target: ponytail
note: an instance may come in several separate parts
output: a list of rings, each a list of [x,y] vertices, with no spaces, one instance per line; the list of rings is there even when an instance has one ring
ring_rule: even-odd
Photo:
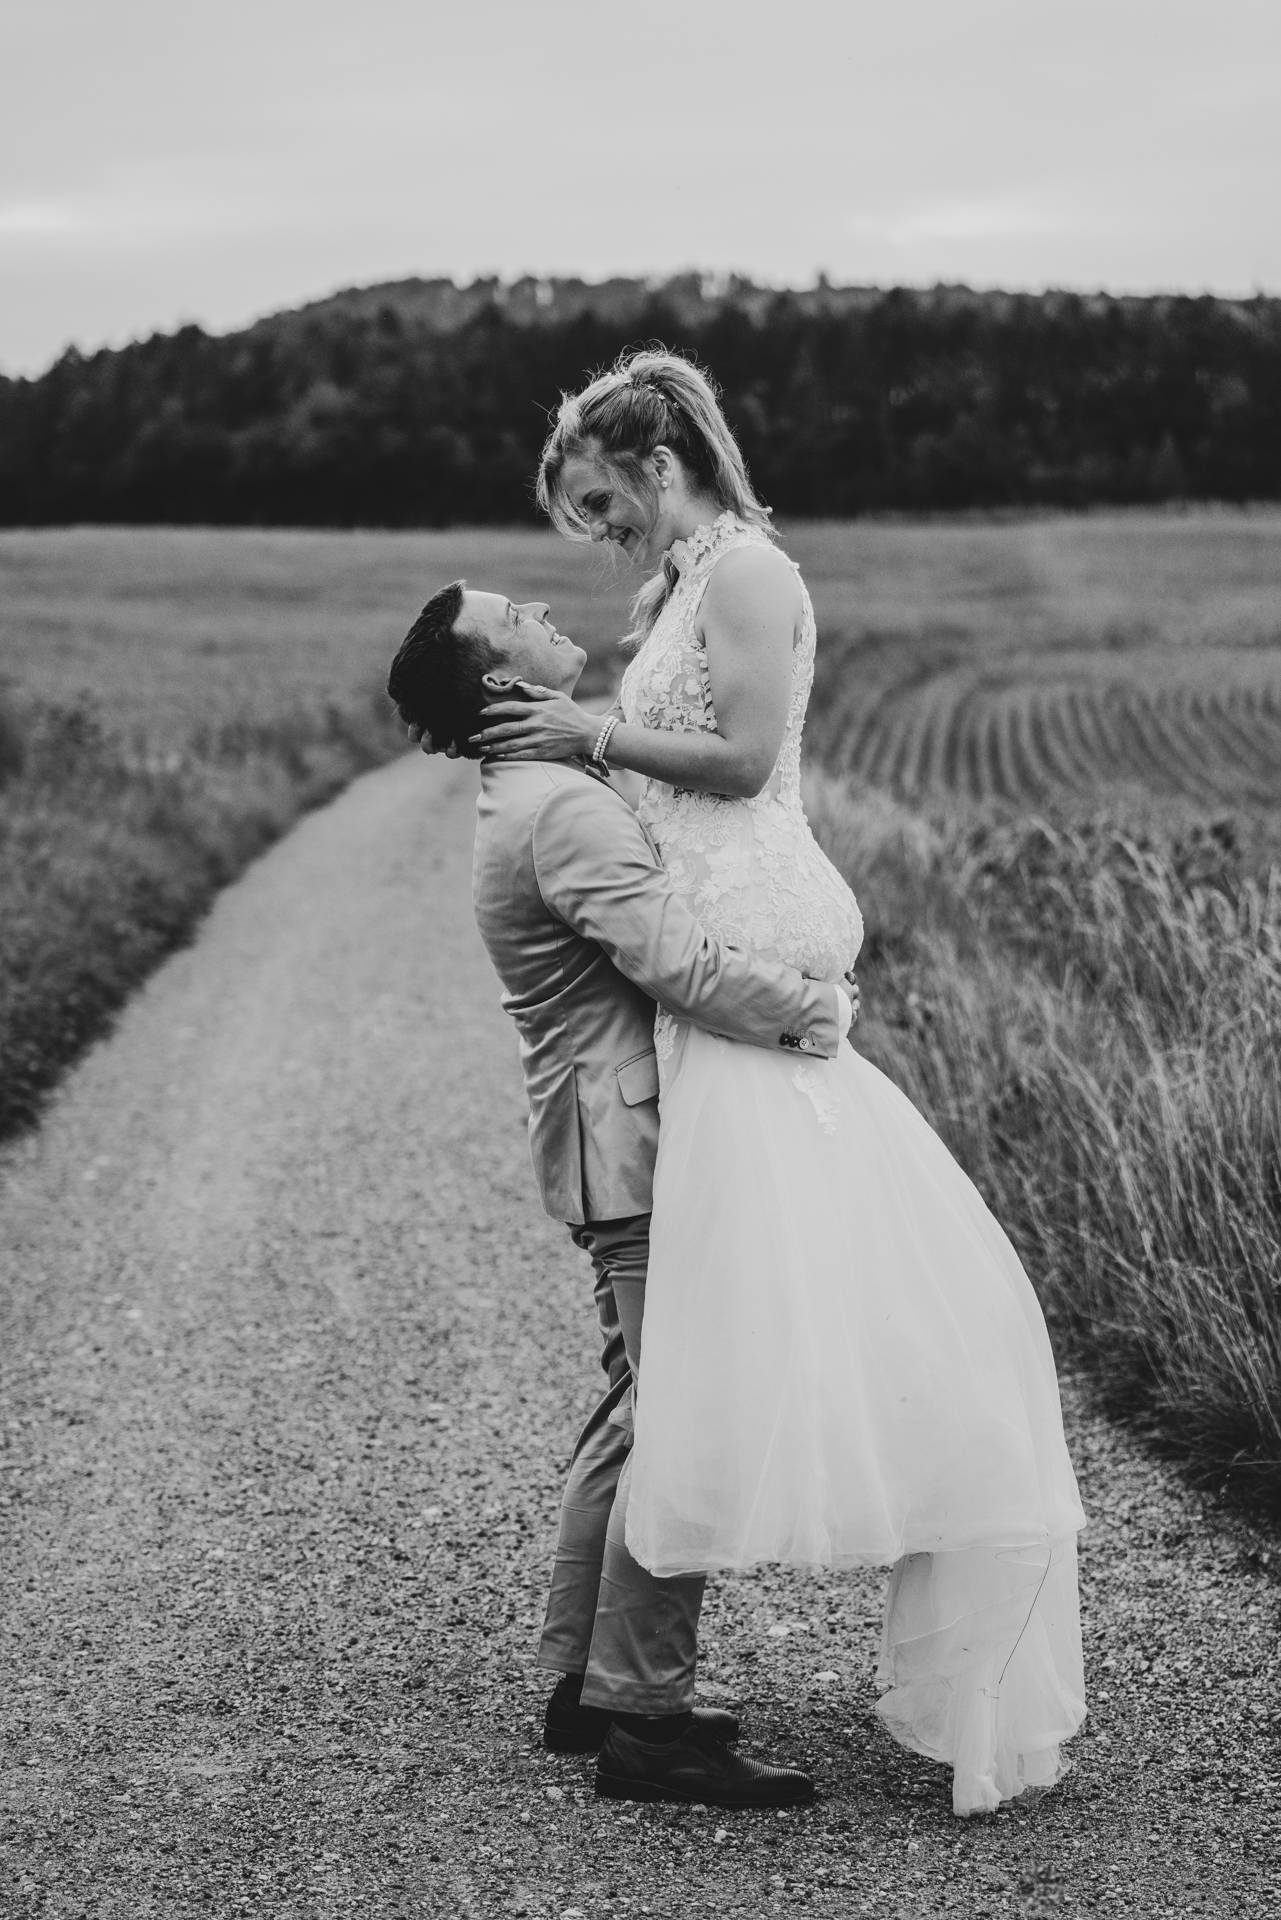
[[[562,536],[580,541],[588,537],[586,521],[560,482],[565,462],[581,455],[598,458],[613,471],[620,492],[654,522],[658,511],[657,489],[645,462],[657,446],[667,446],[680,461],[694,484],[725,510],[771,534],[769,510],[753,492],[741,452],[726,421],[713,382],[694,362],[659,348],[627,354],[576,395],[565,394],[542,454],[536,486],[537,501]],[[637,646],[650,632],[672,588],[662,568],[639,589],[631,608],[631,627],[623,645]]]

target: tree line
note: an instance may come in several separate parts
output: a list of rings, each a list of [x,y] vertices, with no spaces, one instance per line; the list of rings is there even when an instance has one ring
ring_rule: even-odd
[[[533,519],[532,474],[557,397],[629,345],[658,340],[712,368],[759,493],[782,514],[840,516],[877,512],[1281,498],[1281,300],[857,289],[780,292],[686,276],[658,286],[613,282],[597,301],[585,283],[413,283],[361,290],[218,337],[193,325],[115,351],[69,352],[38,379],[0,380],[0,525],[88,522],[410,527]]]

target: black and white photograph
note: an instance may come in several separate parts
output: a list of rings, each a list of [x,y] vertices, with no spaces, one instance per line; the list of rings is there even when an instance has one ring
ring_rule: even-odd
[[[1281,1908],[1281,16],[1270,0],[903,0],[901,6],[585,5],[10,0],[0,27],[0,1916],[52,1920],[1266,1920]]]

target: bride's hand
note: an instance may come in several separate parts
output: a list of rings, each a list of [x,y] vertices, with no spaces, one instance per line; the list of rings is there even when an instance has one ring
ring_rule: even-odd
[[[484,731],[472,736],[471,743],[485,755],[506,760],[553,760],[589,756],[600,732],[602,717],[587,711],[564,693],[521,681],[522,698],[495,701],[483,710]]]
[[[835,982],[827,980],[825,976],[815,976],[802,973],[803,978],[824,984],[835,985],[845,994],[850,1006],[850,1030],[857,1024],[861,1009],[861,989],[853,968],[851,968]]]

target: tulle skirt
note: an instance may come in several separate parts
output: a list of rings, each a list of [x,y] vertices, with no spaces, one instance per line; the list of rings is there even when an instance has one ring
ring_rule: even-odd
[[[661,1129],[626,1542],[640,1563],[658,1575],[769,1563],[892,1566],[879,1669],[882,1720],[902,1744],[952,1765],[956,1811],[981,1812],[1066,1770],[1058,1748],[1085,1717],[1074,1539],[1084,1520],[1064,1439],[1055,1367],[1040,1307],[1011,1243],[945,1146],[899,1089],[848,1046],[832,1062],[806,1061],[719,1039],[677,1023],[662,1068]]]

